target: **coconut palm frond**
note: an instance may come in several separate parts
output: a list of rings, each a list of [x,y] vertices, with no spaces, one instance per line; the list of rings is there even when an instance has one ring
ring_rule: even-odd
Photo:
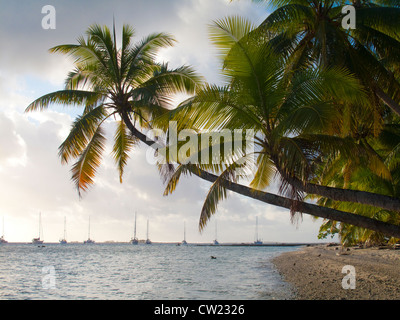
[[[105,141],[106,139],[104,135],[103,129],[99,126],[90,141],[86,147],[80,155],[78,161],[73,165],[71,170],[72,174],[72,179],[75,184],[79,194],[81,197],[81,191],[86,191],[94,182],[93,178],[94,178],[96,171],[99,166],[101,162],[101,157],[105,147]]]
[[[172,193],[176,188],[180,178],[182,174],[185,175],[190,174],[193,169],[191,164],[187,164],[185,165],[181,164],[176,168],[174,173],[172,175],[168,181],[164,192],[164,196],[168,196],[167,195]]]
[[[269,186],[273,180],[276,173],[276,168],[274,162],[270,158],[267,153],[262,152],[258,155],[256,166],[257,164],[257,170],[252,181],[249,186],[257,190],[262,190]]]
[[[225,171],[220,174],[216,180],[212,185],[209,190],[203,205],[200,216],[199,223],[199,230],[202,231],[213,214],[217,211],[217,207],[219,202],[227,197],[227,191],[223,184],[230,182],[236,182],[238,177],[237,176],[237,169],[241,168],[244,165],[242,164],[233,163],[233,164],[227,167]]]
[[[100,106],[83,115],[76,118],[73,124],[70,132],[68,136],[63,143],[59,146],[59,155],[61,159],[62,163],[68,163],[71,158],[77,158],[83,151],[87,146],[93,136],[96,132],[99,125],[109,116],[104,106]]]
[[[81,106],[87,104],[94,104],[100,100],[104,96],[100,93],[87,91],[77,90],[60,90],[43,96],[37,99],[28,106],[25,111],[27,112],[36,111],[42,111],[45,109],[47,109],[50,104],[73,105]]]
[[[138,142],[138,139],[132,136],[129,132],[122,118],[118,123],[114,138],[114,144],[112,154],[117,165],[119,173],[120,181],[122,184],[122,178],[125,167],[129,158],[129,153],[132,149],[134,145]]]

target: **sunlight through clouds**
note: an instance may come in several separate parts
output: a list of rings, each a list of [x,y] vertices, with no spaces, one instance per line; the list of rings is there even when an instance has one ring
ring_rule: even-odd
[[[0,17],[0,36],[8,47],[0,53],[0,217],[4,217],[6,225],[6,234],[9,241],[30,241],[35,234],[38,215],[41,211],[46,242],[57,242],[62,232],[64,215],[68,222],[68,236],[70,241],[83,241],[87,235],[87,222],[90,215],[95,241],[129,241],[132,231],[134,212],[137,211],[140,236],[144,236],[145,220],[151,219],[152,241],[181,241],[183,224],[185,219],[189,241],[210,242],[214,235],[214,219],[201,235],[198,231],[198,219],[209,184],[192,176],[182,179],[176,191],[168,197],[163,196],[164,186],[161,180],[157,168],[146,162],[146,147],[140,144],[130,155],[124,176],[123,185],[119,183],[118,170],[110,154],[112,147],[112,130],[107,131],[107,147],[93,187],[80,198],[71,179],[71,163],[62,166],[58,155],[58,148],[68,134],[73,120],[80,110],[58,106],[44,112],[24,113],[25,108],[35,99],[47,93],[63,89],[65,77],[72,68],[72,60],[61,55],[48,53],[48,49],[56,45],[75,42],[78,37],[84,34],[90,24],[95,23],[111,25],[114,16],[118,34],[124,22],[132,25],[136,30],[135,42],[151,33],[164,31],[173,34],[178,42],[175,46],[161,51],[158,60],[169,62],[172,67],[184,64],[191,65],[211,84],[220,81],[218,60],[208,37],[208,25],[214,20],[233,15],[242,15],[258,23],[267,15],[266,9],[249,1],[206,0],[94,1],[50,1],[46,3],[54,6],[57,13],[57,26],[55,30],[45,30],[41,28],[41,2],[23,0],[3,2]],[[280,241],[315,241],[319,225],[306,220],[297,230],[291,223],[288,212],[233,194],[222,202],[215,218],[220,221],[219,234],[222,241],[253,241],[255,215],[259,216],[260,234],[273,222],[275,229],[268,234],[264,234],[262,238]],[[174,98],[175,105],[188,96],[181,95]],[[114,124],[109,122],[107,128],[112,129]],[[112,223],[112,227],[108,228],[108,222]],[[19,18],[13,18],[17,13]]]

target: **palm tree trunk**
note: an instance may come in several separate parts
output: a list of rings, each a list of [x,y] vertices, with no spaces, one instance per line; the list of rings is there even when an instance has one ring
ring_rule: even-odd
[[[375,92],[379,99],[380,99],[389,106],[390,109],[400,116],[400,106],[380,88],[376,88],[375,91]]]
[[[390,237],[400,238],[400,226],[391,224],[352,213],[341,211],[304,202],[297,202],[296,207],[299,212],[330,220],[338,221],[382,233]],[[225,188],[236,193],[276,206],[288,209],[291,209],[293,205],[293,200],[288,198],[265,192],[256,190],[240,184],[239,184],[226,180],[223,183]],[[149,146],[156,148],[159,144],[152,140],[135,128],[131,121],[127,112],[122,112],[121,116],[131,133],[143,142]],[[218,177],[218,176],[197,168],[191,172],[202,179],[214,183]]]
[[[338,201],[350,202],[364,204],[373,206],[385,209],[391,211],[400,211],[400,199],[392,197],[385,195],[379,194],[363,191],[330,187],[301,181],[301,180],[294,177],[290,177],[286,175],[279,171],[286,181],[294,187],[306,193],[311,194],[317,195]]]
[[[330,220],[338,221],[360,227],[383,233],[383,234],[397,238],[400,238],[400,226],[391,224],[363,216],[347,212],[341,211],[304,202],[299,202],[295,205],[298,211],[307,214]],[[293,200],[288,198],[250,188],[246,186],[224,180],[224,187],[234,192],[269,204],[289,209],[293,206]],[[202,170],[197,170],[197,169],[192,172],[199,177],[210,182],[214,182],[217,178],[217,176]]]

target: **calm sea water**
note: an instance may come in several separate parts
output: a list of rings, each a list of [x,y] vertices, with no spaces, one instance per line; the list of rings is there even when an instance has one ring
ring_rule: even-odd
[[[292,295],[289,285],[283,282],[270,259],[283,252],[296,250],[296,247],[239,247],[217,246],[179,246],[168,244],[139,245],[121,244],[96,244],[92,245],[74,244],[63,245],[57,244],[47,244],[43,249],[31,244],[9,244],[0,246],[0,299],[142,299],[160,299],[164,300],[181,299],[219,299],[223,300],[240,299],[291,299]],[[214,255],[218,259],[210,259]]]

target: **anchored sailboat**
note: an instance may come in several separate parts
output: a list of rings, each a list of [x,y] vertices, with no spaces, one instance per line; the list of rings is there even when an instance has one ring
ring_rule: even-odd
[[[0,244],[5,244],[9,242],[5,240],[4,235],[4,216],[3,219],[2,232],[2,236],[0,238]]]
[[[136,235],[136,211],[135,213],[135,218],[134,231],[134,235],[130,242],[132,244],[133,244],[137,245],[138,243],[138,239]]]
[[[149,238],[149,220],[147,220],[147,231],[146,235],[147,233],[147,238],[145,243],[148,244],[152,244],[151,240]]]
[[[256,217],[256,228],[255,239],[254,244],[257,245],[262,245],[263,243],[258,237],[258,217]]]
[[[94,240],[90,239],[90,215],[89,218],[89,223],[88,236],[88,240],[84,241],[84,244],[94,244],[95,242]]]
[[[219,245],[219,243],[217,239],[217,222],[215,222],[215,238],[213,242],[214,245]]]
[[[180,243],[183,245],[187,245],[186,238],[186,226],[184,221],[184,240]]]
[[[41,222],[41,213],[39,213],[39,234],[38,238],[33,238],[32,241],[33,244],[43,244],[43,240],[41,240],[41,232],[43,233]]]
[[[66,235],[66,217],[64,217],[64,234],[63,239],[60,239],[59,242],[61,244],[67,244]]]

